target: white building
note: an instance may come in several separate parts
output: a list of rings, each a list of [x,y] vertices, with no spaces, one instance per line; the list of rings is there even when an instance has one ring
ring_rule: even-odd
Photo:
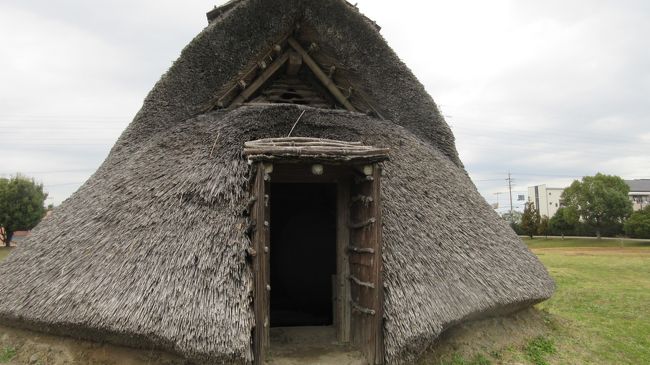
[[[553,217],[557,211],[562,205],[561,196],[565,188],[552,188],[548,187],[545,185],[539,185],[528,187],[528,201],[534,203],[535,207],[538,209],[540,216],[546,216],[549,218]]]
[[[630,188],[629,197],[633,204],[633,208],[635,211],[640,210],[650,205],[650,179],[640,179],[636,180],[624,180]]]

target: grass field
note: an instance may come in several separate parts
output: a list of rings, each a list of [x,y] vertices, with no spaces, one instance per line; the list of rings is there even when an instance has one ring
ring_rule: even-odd
[[[461,355],[454,354],[449,361],[428,361],[424,358],[421,364],[442,365],[486,365],[509,364],[553,365],[568,364],[650,364],[650,242],[582,239],[550,239],[537,238],[524,241],[547,267],[557,284],[557,291],[551,299],[538,305],[544,333],[514,345],[486,348]],[[0,348],[0,364],[4,357],[13,357],[15,352],[12,347]],[[7,248],[0,248],[0,261],[9,254]],[[514,333],[503,333],[501,337],[509,338]]]
[[[604,239],[599,240],[597,239],[573,238],[565,238],[564,240],[557,238],[533,238],[535,239],[524,238],[523,240],[531,249],[542,248],[565,248],[588,247],[603,247],[610,248],[631,247],[650,248],[650,240],[644,241],[638,240]]]
[[[575,240],[568,246],[560,240],[535,239],[527,242],[543,263],[547,266],[557,285],[557,293],[548,301],[538,306],[558,318],[561,324],[553,334],[558,350],[552,363],[565,364],[650,364],[650,243],[624,242],[635,246],[619,248],[617,241],[611,241]]]
[[[548,324],[548,331],[542,335],[529,340],[524,344],[494,348],[488,348],[462,356],[456,355],[447,361],[423,362],[429,365],[482,365],[515,364],[550,365],[571,364],[650,364],[650,241],[632,241],[581,239],[552,239],[536,238],[525,242],[546,266],[556,282],[557,291],[551,299],[535,306],[540,310]]]

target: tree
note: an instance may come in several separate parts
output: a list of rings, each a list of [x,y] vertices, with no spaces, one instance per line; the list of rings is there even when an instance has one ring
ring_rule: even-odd
[[[593,227],[596,231],[596,236],[600,238],[602,228],[610,225],[621,224],[632,212],[632,205],[628,197],[629,187],[620,177],[598,173],[594,176],[583,177],[581,181],[576,180],[563,192],[562,197],[566,206],[570,209],[575,211],[582,221],[588,226]]]
[[[518,211],[513,211],[512,213],[508,212],[503,213],[501,216],[503,219],[510,223],[520,224],[521,223],[522,213]]]
[[[630,217],[625,224],[625,231],[627,235],[638,238],[650,238],[650,206],[648,206],[643,209],[633,213]]]
[[[534,203],[530,202],[525,204],[524,212],[521,221],[521,227],[524,232],[531,238],[533,238],[533,235],[537,233],[540,221],[540,217],[538,211],[535,207]]]
[[[523,234],[523,232],[521,228],[521,221],[522,213],[517,211],[513,211],[512,214],[509,212],[503,213],[501,216],[510,226],[516,234]]]
[[[550,229],[549,218],[545,215],[540,219],[537,231],[538,234],[541,235],[548,237],[548,234]]]
[[[31,179],[18,175],[10,179],[0,178],[0,227],[5,228],[1,234],[6,246],[9,246],[14,232],[22,230],[30,230],[36,226],[45,214],[44,202],[47,196],[43,191],[43,185],[35,183],[33,179]]]
[[[566,234],[575,230],[575,226],[579,220],[576,212],[568,208],[564,207],[560,207],[555,214],[549,221],[549,228],[551,232],[558,233],[562,236],[562,240]]]

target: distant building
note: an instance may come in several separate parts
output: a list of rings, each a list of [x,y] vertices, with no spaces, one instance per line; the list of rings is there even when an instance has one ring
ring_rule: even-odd
[[[550,218],[554,216],[558,209],[563,206],[563,202],[561,200],[561,196],[565,188],[552,188],[548,187],[545,185],[539,185],[528,187],[528,201],[534,203],[535,207],[538,209],[540,216],[546,216]]]
[[[629,197],[633,204],[633,208],[635,211],[640,210],[646,207],[650,204],[650,179],[638,179],[636,180],[624,180],[630,188]]]

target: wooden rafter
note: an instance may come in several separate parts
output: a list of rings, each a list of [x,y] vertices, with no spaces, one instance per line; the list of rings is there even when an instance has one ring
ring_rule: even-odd
[[[261,75],[246,88],[231,104],[232,107],[237,106],[243,103],[249,99],[255,92],[287,62],[290,56],[290,52],[285,52],[278,58],[268,67],[264,71]]]
[[[341,92],[331,79],[324,73],[318,65],[296,40],[291,37],[288,40],[289,45],[297,51],[302,57],[304,62],[336,99],[340,103],[349,111],[357,111],[356,109]]]
[[[250,101],[253,96],[266,84],[286,65],[286,74],[291,77],[296,77],[302,65],[305,64],[318,81],[327,91],[333,99],[349,111],[359,111],[342,92],[331,77],[331,71],[329,76],[322,70],[320,66],[298,42],[290,36],[286,36],[283,40],[275,44],[265,55],[260,62],[256,63],[251,69],[242,76],[240,80],[219,96],[211,101],[205,109],[206,112],[217,108],[233,108]],[[294,91],[304,99],[314,99],[309,95],[303,95],[298,91]],[[325,103],[325,99],[319,100],[318,105]],[[269,66],[268,61],[273,61]]]

